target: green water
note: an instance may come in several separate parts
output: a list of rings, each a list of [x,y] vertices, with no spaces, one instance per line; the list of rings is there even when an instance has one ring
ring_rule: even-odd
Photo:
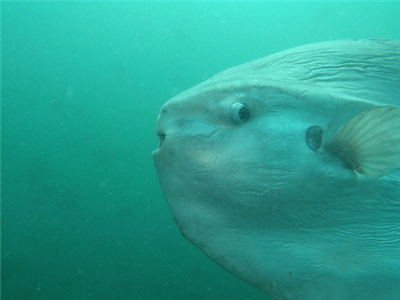
[[[264,293],[246,284],[216,265],[181,236],[173,221],[162,194],[150,155],[158,142],[155,132],[156,119],[160,106],[174,95],[226,68],[282,50],[306,43],[345,38],[375,38],[400,39],[400,2],[227,2],[167,3],[143,2],[1,2],[1,8],[1,189],[1,300],[47,299],[104,299],[167,300],[212,299],[240,300],[245,299],[268,299]]]

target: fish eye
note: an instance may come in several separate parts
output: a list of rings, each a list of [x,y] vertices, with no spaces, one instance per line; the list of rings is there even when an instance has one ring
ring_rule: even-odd
[[[249,119],[251,115],[250,111],[246,105],[242,103],[235,103],[231,105],[230,112],[230,118],[236,123],[240,123],[245,122]]]

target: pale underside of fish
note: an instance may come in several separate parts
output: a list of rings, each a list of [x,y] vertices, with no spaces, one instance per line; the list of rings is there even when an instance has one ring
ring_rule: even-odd
[[[175,221],[184,236],[225,269],[269,294],[272,299],[305,300],[400,300],[400,42],[381,40],[343,40],[302,46],[275,54],[225,71],[171,99],[162,107],[158,120],[159,148],[152,153],[163,191]]]

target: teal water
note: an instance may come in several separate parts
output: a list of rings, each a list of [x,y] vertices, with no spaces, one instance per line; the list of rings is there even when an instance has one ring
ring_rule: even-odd
[[[113,2],[3,2],[1,6],[1,282],[1,299],[10,300],[33,299],[128,299],[143,300],[230,299],[268,299],[264,293],[244,283],[215,264],[182,237],[173,221],[160,189],[150,154],[159,144],[155,132],[158,109],[171,97],[222,70],[275,52],[306,43],[347,38],[375,38],[400,39],[400,2],[217,2]]]

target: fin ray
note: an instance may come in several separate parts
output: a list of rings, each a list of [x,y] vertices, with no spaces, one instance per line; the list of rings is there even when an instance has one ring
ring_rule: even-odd
[[[327,145],[326,149],[340,157],[342,159],[356,171],[367,176],[378,177],[385,176],[400,167],[400,108],[391,106],[380,106],[364,112],[358,115],[349,121],[342,127],[338,130]]]

